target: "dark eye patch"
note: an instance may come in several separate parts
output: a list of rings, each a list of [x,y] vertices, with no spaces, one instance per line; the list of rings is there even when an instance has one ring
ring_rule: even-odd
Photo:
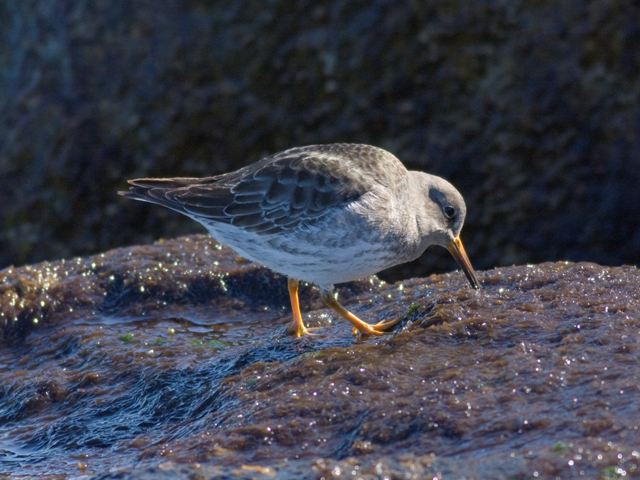
[[[458,209],[451,204],[447,198],[441,191],[434,187],[429,188],[429,196],[431,200],[439,206],[442,210],[443,214],[447,220],[455,220],[458,215]]]
[[[448,205],[443,208],[443,212],[446,218],[448,219],[452,219],[455,217],[456,213],[456,209],[453,207],[449,205]]]

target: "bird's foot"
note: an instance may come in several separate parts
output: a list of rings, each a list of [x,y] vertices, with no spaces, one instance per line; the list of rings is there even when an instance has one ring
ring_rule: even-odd
[[[296,338],[302,337],[306,335],[317,335],[316,330],[318,330],[322,327],[307,327],[303,325],[298,325],[292,322],[287,328],[287,333]]]
[[[389,320],[385,320],[372,325],[362,322],[365,324],[360,326],[360,328],[354,326],[352,330],[353,335],[362,334],[363,336],[368,335],[373,335],[378,336],[382,335],[386,333],[401,321],[401,319],[391,319]]]
[[[297,338],[299,338],[310,333],[308,329],[302,324],[294,322],[287,327],[287,332],[291,335]]]
[[[288,288],[290,297],[292,312],[292,320],[287,329],[288,333],[296,338],[311,334],[310,329],[306,328],[301,314],[298,296],[299,282],[297,279],[288,278]]]

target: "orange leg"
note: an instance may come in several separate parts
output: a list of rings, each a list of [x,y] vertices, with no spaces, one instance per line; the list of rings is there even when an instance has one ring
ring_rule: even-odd
[[[299,301],[298,297],[299,281],[294,279],[288,278],[288,288],[290,299],[293,319],[288,328],[288,332],[295,337],[300,337],[309,333],[308,329],[305,327],[300,309]]]
[[[383,335],[388,330],[397,324],[401,319],[387,320],[372,325],[365,322],[360,319],[355,315],[339,304],[332,292],[325,292],[322,297],[325,304],[334,310],[353,325],[353,333],[356,334],[359,332],[363,335]]]

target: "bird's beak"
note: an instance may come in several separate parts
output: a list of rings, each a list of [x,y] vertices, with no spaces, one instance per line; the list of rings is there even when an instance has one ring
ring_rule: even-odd
[[[462,268],[469,282],[474,289],[479,289],[480,285],[475,272],[464,248],[459,236],[451,241],[447,247],[448,250]]]

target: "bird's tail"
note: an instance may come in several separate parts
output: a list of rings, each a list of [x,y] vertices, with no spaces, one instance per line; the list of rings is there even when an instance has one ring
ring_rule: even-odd
[[[118,191],[119,195],[141,201],[148,201],[155,203],[163,198],[165,192],[171,190],[190,185],[198,179],[192,178],[140,178],[138,179],[130,179],[126,181],[130,186],[129,191]]]
[[[132,199],[160,205],[182,212],[180,205],[172,199],[170,193],[182,188],[197,184],[205,184],[214,181],[217,177],[198,178],[188,177],[177,177],[173,178],[142,178],[126,180],[130,186],[128,191],[117,191],[119,195]]]

